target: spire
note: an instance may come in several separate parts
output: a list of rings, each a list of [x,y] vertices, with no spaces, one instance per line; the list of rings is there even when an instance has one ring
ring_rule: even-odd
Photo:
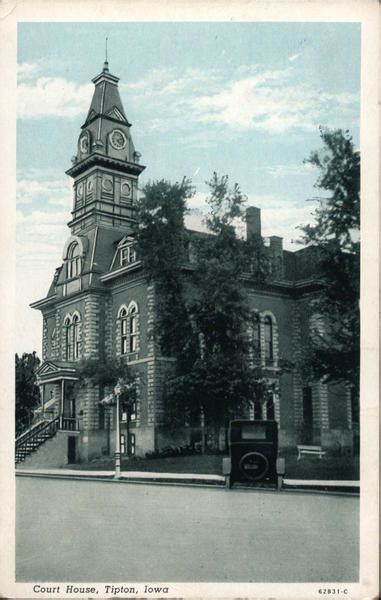
[[[94,119],[106,117],[111,118],[115,118],[130,128],[130,124],[125,113],[119,93],[118,86],[119,78],[109,72],[109,67],[107,51],[107,37],[106,39],[106,45],[105,60],[103,66],[103,70],[91,80],[95,84],[95,88],[91,104],[83,127],[88,126]]]
[[[107,54],[108,49],[107,45],[108,41],[108,37],[106,37],[105,40],[105,60],[103,68],[103,73],[107,72],[107,73],[109,72],[108,63],[108,52]]]

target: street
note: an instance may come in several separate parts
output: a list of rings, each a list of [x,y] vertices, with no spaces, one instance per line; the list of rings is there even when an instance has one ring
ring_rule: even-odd
[[[17,477],[16,556],[16,581],[127,582],[149,581],[182,582],[196,581],[225,582],[352,582],[358,580],[358,562],[359,498],[320,494],[286,493],[138,484],[121,484],[96,481],[80,481]]]

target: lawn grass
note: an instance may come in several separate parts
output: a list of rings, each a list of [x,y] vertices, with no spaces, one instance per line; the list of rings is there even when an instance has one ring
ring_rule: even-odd
[[[286,455],[286,478],[295,479],[353,480],[359,480],[359,458],[347,456],[330,456],[320,459],[316,457],[304,457],[299,461],[295,455]],[[222,474],[222,455],[207,454],[201,455],[181,456],[149,459],[136,457],[130,458],[122,458],[121,465],[122,471],[146,471],[166,473]],[[88,463],[70,465],[70,469],[101,470],[113,470],[116,465],[112,456],[95,459]]]

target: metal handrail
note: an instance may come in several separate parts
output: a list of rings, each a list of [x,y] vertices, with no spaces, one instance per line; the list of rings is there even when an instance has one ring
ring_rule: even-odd
[[[20,449],[24,445],[31,441],[33,446],[35,442],[39,442],[42,440],[38,439],[42,432],[46,432],[52,435],[56,433],[58,427],[59,421],[59,417],[57,417],[51,421],[39,424],[38,424],[28,432],[22,436],[20,436],[24,439],[18,438],[16,441],[16,449]]]
[[[36,423],[30,427],[25,430],[24,432],[17,436],[16,441],[16,443],[21,441],[27,436],[33,432],[38,428],[39,428],[44,424],[46,424],[47,420],[41,420]]]

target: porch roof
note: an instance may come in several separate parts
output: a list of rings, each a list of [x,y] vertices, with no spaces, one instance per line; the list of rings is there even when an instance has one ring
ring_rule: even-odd
[[[57,361],[53,362],[49,360],[43,362],[36,372],[37,378],[37,383],[45,383],[64,380],[71,380],[76,381],[79,379],[77,369],[74,365],[74,363],[72,363]]]

